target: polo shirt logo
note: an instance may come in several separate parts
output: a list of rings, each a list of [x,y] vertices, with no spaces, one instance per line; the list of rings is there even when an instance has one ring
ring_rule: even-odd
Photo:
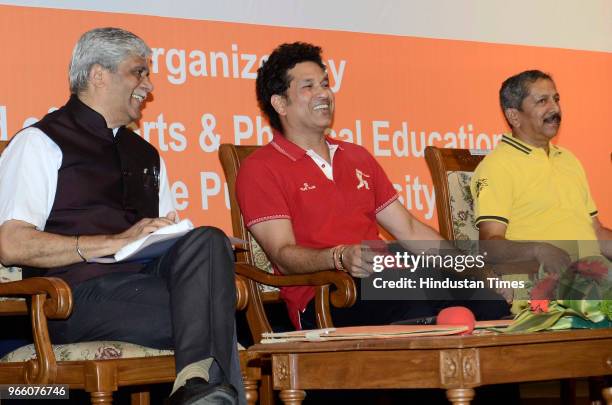
[[[357,179],[359,183],[356,188],[359,189],[365,187],[365,189],[369,190],[369,186],[368,181],[363,178],[369,178],[370,176],[366,174],[365,174],[358,169],[355,169]]]
[[[300,188],[301,191],[306,191],[316,189],[316,186],[312,185],[310,185],[307,183],[303,183],[303,187]]]
[[[480,193],[487,185],[488,187],[488,182],[487,178],[480,178],[476,181],[475,185],[476,193],[477,198],[480,197]]]

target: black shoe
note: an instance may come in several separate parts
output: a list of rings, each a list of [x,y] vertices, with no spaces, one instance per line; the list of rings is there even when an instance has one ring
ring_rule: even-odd
[[[238,396],[236,390],[231,386],[227,384],[209,384],[204,379],[196,377],[188,380],[185,385],[181,387],[170,396],[169,401],[169,405],[234,405],[238,403]]]

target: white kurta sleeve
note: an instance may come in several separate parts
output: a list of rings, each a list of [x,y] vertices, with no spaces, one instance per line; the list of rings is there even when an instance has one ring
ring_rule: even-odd
[[[176,209],[174,205],[169,183],[167,172],[164,160],[160,157],[160,165],[159,200],[159,217],[164,217],[174,210],[176,213]],[[178,212],[177,214],[177,220],[178,218]]]
[[[62,162],[62,153],[59,147],[45,134],[37,128],[31,127],[23,130],[15,136],[0,157],[0,225],[9,220],[21,220],[36,226],[37,230],[44,230],[45,224],[50,213],[55,197],[57,183],[58,171]]]

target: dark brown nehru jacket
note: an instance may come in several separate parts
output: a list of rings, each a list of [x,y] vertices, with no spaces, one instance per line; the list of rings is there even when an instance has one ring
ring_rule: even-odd
[[[122,126],[114,137],[102,116],[80,101],[76,96],[72,96],[65,106],[47,115],[33,126],[39,128],[57,144],[62,152],[62,162],[58,172],[57,189],[54,202],[44,230],[51,233],[66,235],[116,234],[124,231],[141,219],[147,217],[158,217],[160,159],[157,150],[138,135]],[[111,272],[140,270],[143,265],[135,263],[103,264],[88,263],[77,263],[72,265],[46,269],[25,269],[26,278],[46,271],[46,275],[60,277],[73,286],[92,278]]]

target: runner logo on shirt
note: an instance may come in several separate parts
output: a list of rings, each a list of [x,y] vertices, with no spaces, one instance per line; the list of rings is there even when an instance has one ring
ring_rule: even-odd
[[[316,186],[312,185],[312,186],[307,183],[303,183],[303,187],[300,188],[301,191],[304,191],[311,190],[316,188]]]
[[[366,174],[365,174],[358,169],[356,169],[356,176],[359,183],[357,186],[357,189],[361,189],[361,188],[365,187],[365,189],[369,190],[369,186],[368,181],[363,178],[369,178],[370,176]]]

